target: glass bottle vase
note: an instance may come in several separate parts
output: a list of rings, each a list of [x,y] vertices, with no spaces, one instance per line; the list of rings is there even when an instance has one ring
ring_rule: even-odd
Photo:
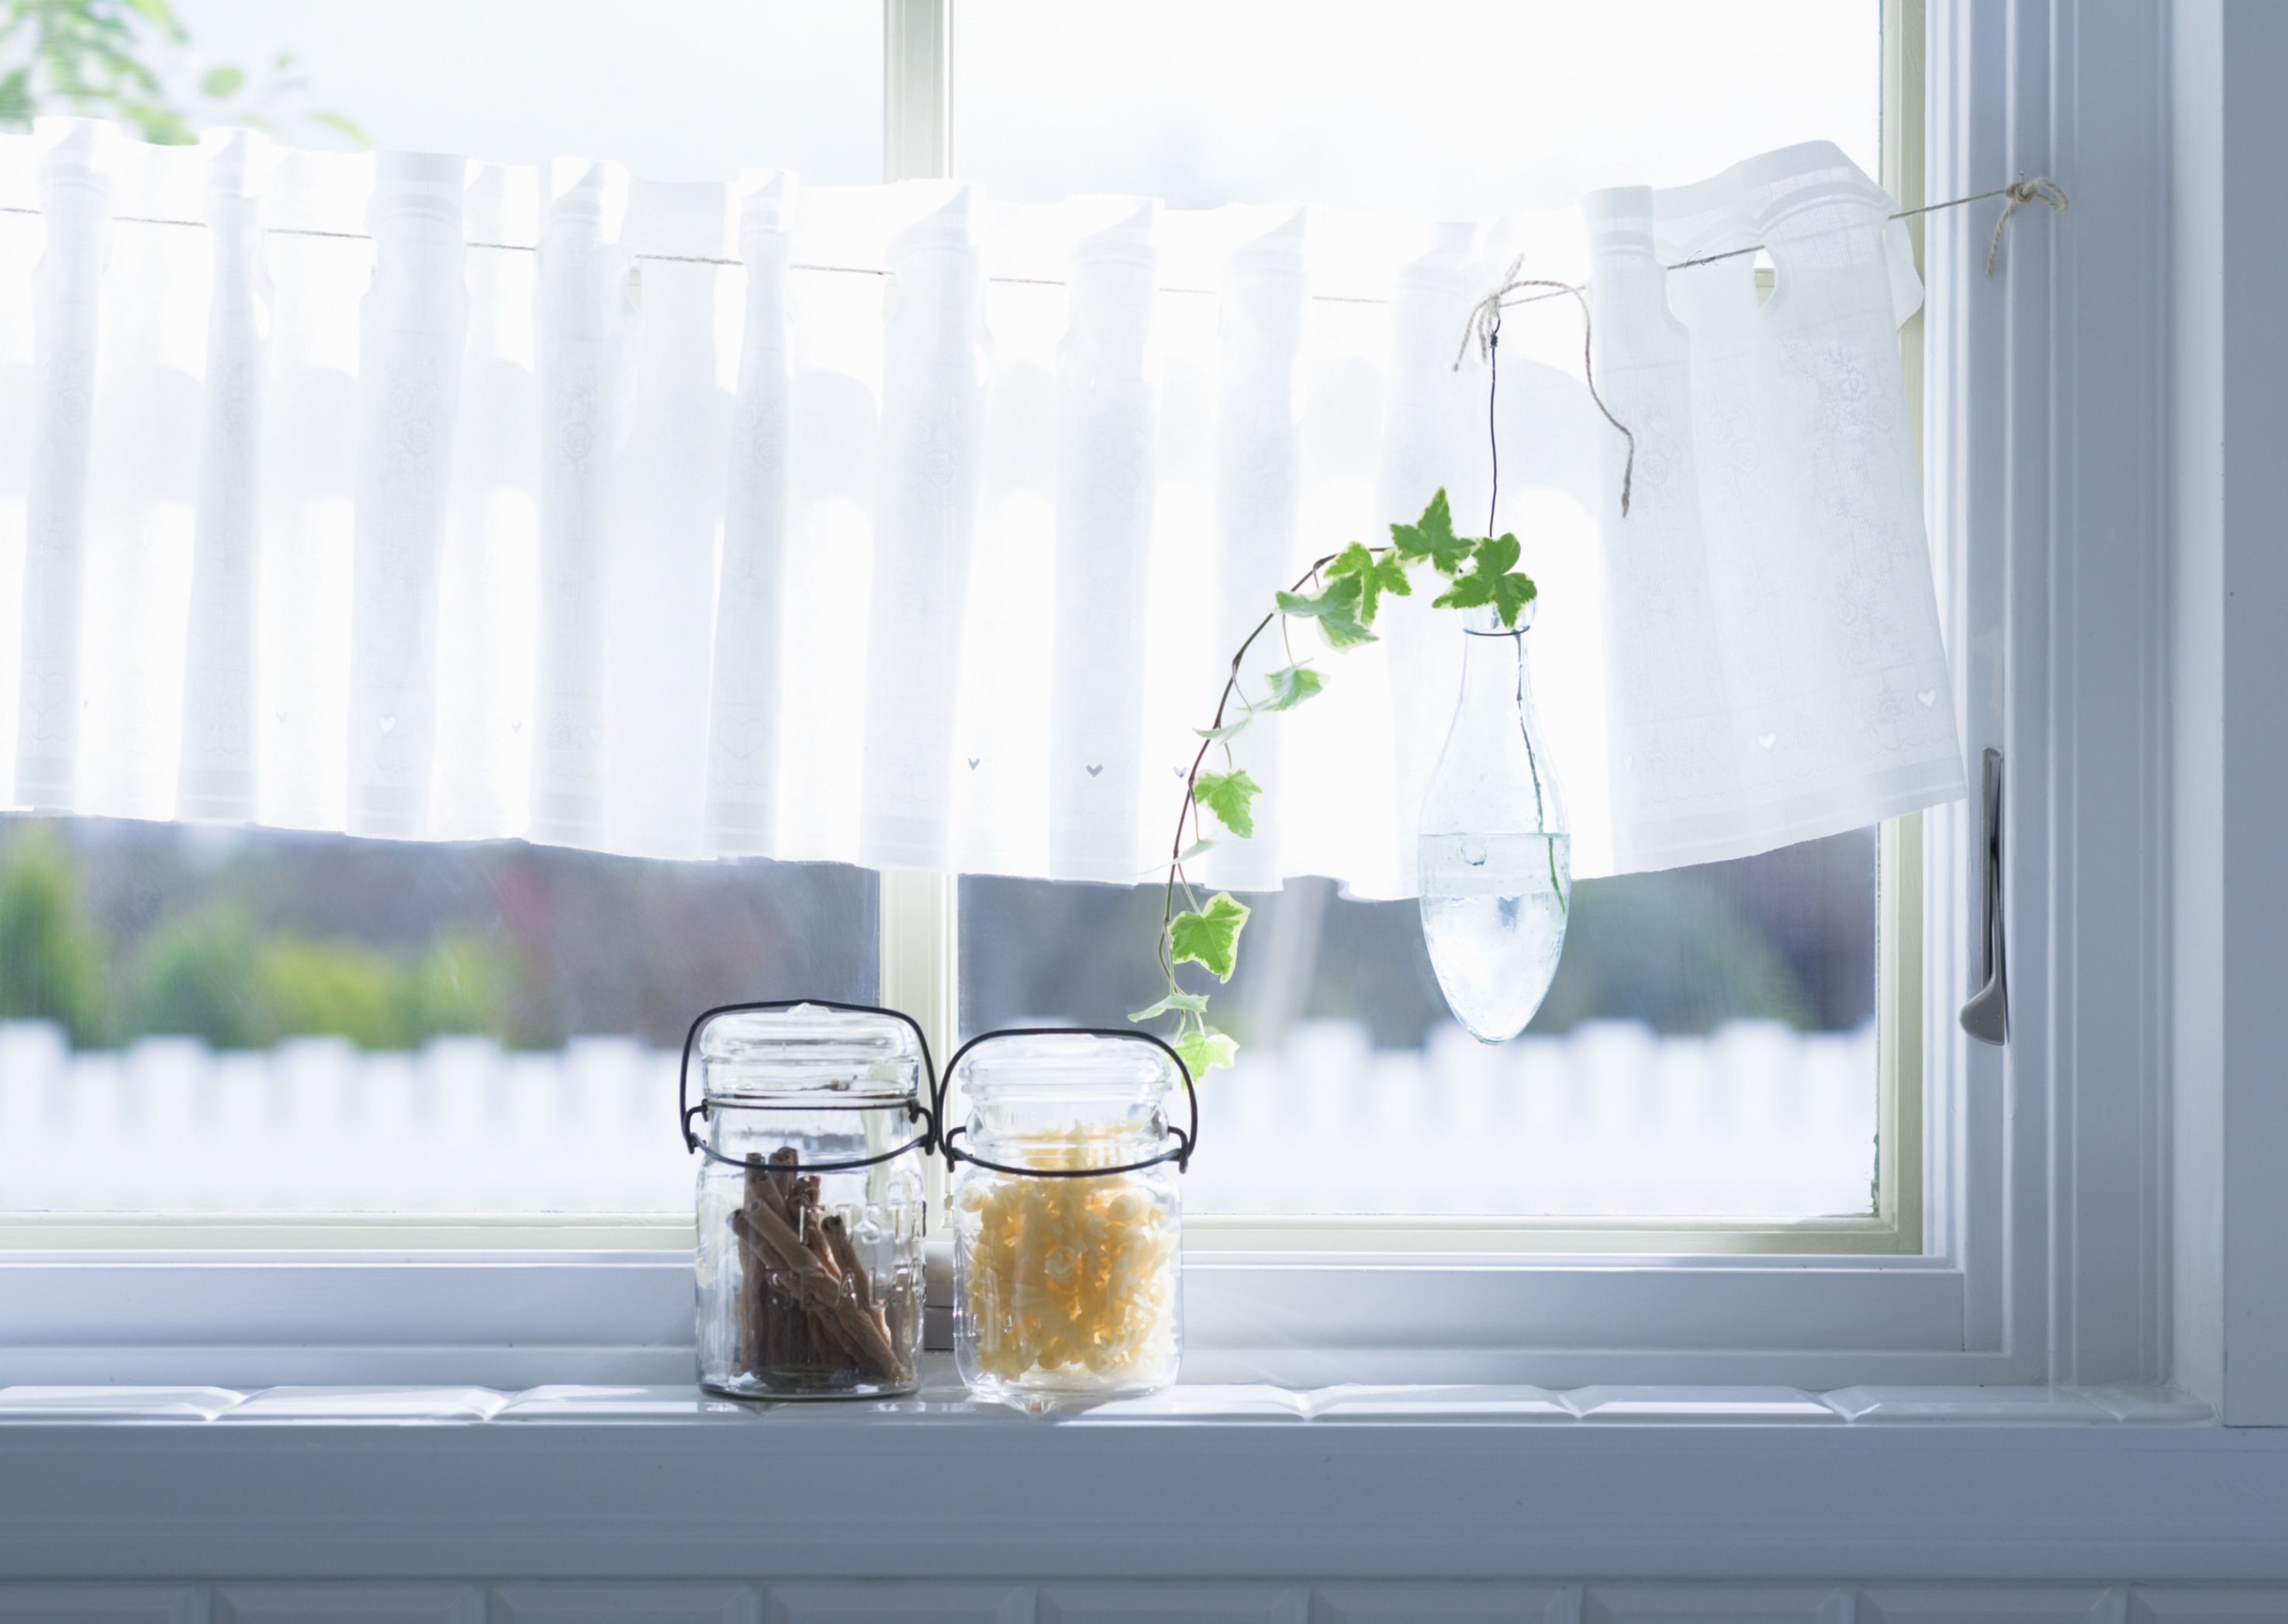
[[[1420,907],[1428,956],[1458,1022],[1482,1042],[1500,1042],[1521,1032],[1542,1003],[1561,954],[1570,908],[1569,827],[1559,783],[1535,713],[1523,634],[1532,620],[1529,604],[1514,630],[1503,628],[1490,607],[1466,612],[1462,685],[1454,719],[1426,791],[1419,835]]]

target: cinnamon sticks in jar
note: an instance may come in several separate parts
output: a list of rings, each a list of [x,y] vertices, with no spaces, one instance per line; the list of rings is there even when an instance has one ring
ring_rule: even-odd
[[[915,1375],[887,1312],[849,1230],[848,1215],[821,1207],[819,1177],[800,1174],[798,1153],[782,1145],[765,1161],[758,1153],[746,1156],[742,1203],[729,1215],[740,1270],[738,1331],[741,1368],[771,1386],[790,1383],[814,1390],[849,1386],[910,1383]]]

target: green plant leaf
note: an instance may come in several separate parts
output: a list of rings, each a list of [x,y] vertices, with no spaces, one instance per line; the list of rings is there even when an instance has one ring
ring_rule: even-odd
[[[1362,594],[1357,618],[1362,626],[1371,626],[1378,610],[1379,595],[1386,591],[1399,596],[1410,596],[1411,590],[1404,565],[1394,548],[1384,551],[1379,556],[1356,542],[1348,544],[1325,569],[1329,579],[1355,577],[1362,582]]]
[[[245,75],[235,67],[219,66],[209,71],[200,81],[202,93],[211,99],[225,99],[238,93],[244,84]]]
[[[1206,729],[1195,729],[1196,735],[1212,742],[1220,742],[1236,735],[1244,730],[1251,719],[1251,714],[1243,714],[1239,720],[1227,725]]]
[[[1197,839],[1178,853],[1175,861],[1180,864],[1188,861],[1212,849],[1218,844],[1212,837]]]
[[[1237,941],[1251,910],[1227,892],[1218,892],[1202,911],[1177,915],[1169,926],[1172,963],[1199,963],[1224,981],[1228,981],[1235,969]]]
[[[1202,772],[1194,779],[1192,792],[1195,800],[1218,818],[1232,834],[1243,838],[1251,837],[1253,828],[1250,803],[1261,789],[1242,768],[1225,773]]]
[[[359,125],[346,116],[333,112],[316,112],[309,115],[313,122],[343,135],[361,147],[370,147],[373,142]]]
[[[1283,591],[1276,592],[1275,600],[1281,613],[1299,617],[1314,618],[1339,615],[1350,619],[1355,616],[1361,601],[1362,586],[1357,576],[1348,576],[1331,581],[1317,595]]]
[[[1427,560],[1441,573],[1452,577],[1472,554],[1473,542],[1455,536],[1446,491],[1441,487],[1416,524],[1391,526],[1394,551],[1402,563]]]
[[[1503,626],[1514,628],[1524,606],[1537,597],[1537,588],[1529,577],[1509,567],[1516,562],[1521,548],[1513,535],[1479,542],[1470,572],[1456,579],[1452,587],[1434,601],[1434,606],[1466,608],[1490,604],[1496,607]]]
[[[1265,677],[1271,697],[1255,709],[1264,711],[1278,711],[1291,709],[1320,693],[1324,685],[1320,676],[1307,665],[1298,663],[1267,674]]]
[[[1196,1013],[1204,1012],[1207,1007],[1207,995],[1175,992],[1144,1010],[1130,1014],[1127,1018],[1132,1022],[1141,1022],[1154,1018],[1173,1009]]]
[[[1353,615],[1331,613],[1319,616],[1316,622],[1323,638],[1332,651],[1340,652],[1352,646],[1379,639]]]
[[[1235,1041],[1223,1034],[1194,1032],[1185,1034],[1173,1045],[1195,1083],[1212,1069],[1231,1067],[1235,1065],[1238,1048]]]

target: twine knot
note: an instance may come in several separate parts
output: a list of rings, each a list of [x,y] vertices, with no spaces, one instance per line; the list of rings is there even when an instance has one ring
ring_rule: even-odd
[[[2008,199],[2006,204],[1997,222],[1984,265],[1984,278],[1991,281],[2006,226],[2020,207],[2037,202],[2046,202],[2055,212],[2064,211],[2070,205],[2069,199],[2057,184],[2046,177],[2038,177],[2012,183],[2000,190],[1999,194]]]
[[[1593,403],[1627,443],[1619,503],[1622,517],[1629,514],[1633,485],[1635,441],[1633,433],[1607,407],[1596,387],[1593,364],[1591,310],[1584,288],[1554,280],[1521,278],[1524,257],[1521,253],[1510,265],[1498,286],[1473,307],[1451,370],[1458,371],[1474,338],[1483,363],[1490,365],[1497,350],[1503,308],[1570,294],[1580,305],[1584,325],[1584,379]],[[1515,298],[1507,297],[1528,288],[1546,290]]]

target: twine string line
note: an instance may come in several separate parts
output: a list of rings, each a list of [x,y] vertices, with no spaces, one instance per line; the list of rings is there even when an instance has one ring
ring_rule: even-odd
[[[1902,218],[1996,197],[2012,199],[1997,226],[1994,241],[1988,256],[1986,274],[1990,278],[2005,225],[2019,205],[2038,200],[2060,211],[2068,206],[2065,195],[2054,181],[2039,177],[1989,192],[1897,213],[1888,218]],[[639,261],[692,264],[727,268],[744,268],[743,260],[707,256],[637,252],[631,257]],[[371,242],[370,234],[279,226],[263,227],[269,234],[340,241]],[[788,268],[806,272],[886,277],[892,273],[883,268],[796,262]],[[111,217],[113,222],[205,229],[209,223],[195,219],[121,215]],[[1312,302],[1370,305],[1389,304],[1386,298],[1315,293],[1307,296]],[[537,252],[538,244],[469,241],[465,247],[494,251]],[[984,280],[997,284],[1051,287],[1065,285],[1056,279],[991,275]],[[1760,245],[1686,261],[1669,269],[1681,269],[1762,250]],[[1212,297],[1216,289],[1163,286],[1159,293]],[[20,205],[0,205],[0,213],[39,217],[43,210]]]
[[[1523,255],[1513,260],[1500,284],[1472,307],[1451,369],[1458,372],[1474,339],[1482,361],[1490,366],[1499,331],[1501,310],[1571,294],[1582,309],[1584,337],[1584,380],[1593,402],[1609,423],[1624,436],[1627,447],[1620,497],[1620,512],[1625,519],[1630,511],[1635,444],[1633,433],[1615,416],[1596,389],[1591,355],[1591,308],[1583,286],[1547,280],[1520,278]],[[2054,212],[2063,212],[2070,204],[2062,187],[2049,178],[2038,176],[1984,193],[1898,211],[1887,218],[1897,220],[1999,197],[2009,200],[1996,224],[1984,264],[1984,277],[1990,281],[2007,224],[2019,208],[2034,202],[2046,202]],[[1763,243],[1681,261],[1664,268],[1674,272],[1763,251]],[[1546,289],[1513,298],[1508,296],[1529,289]]]

